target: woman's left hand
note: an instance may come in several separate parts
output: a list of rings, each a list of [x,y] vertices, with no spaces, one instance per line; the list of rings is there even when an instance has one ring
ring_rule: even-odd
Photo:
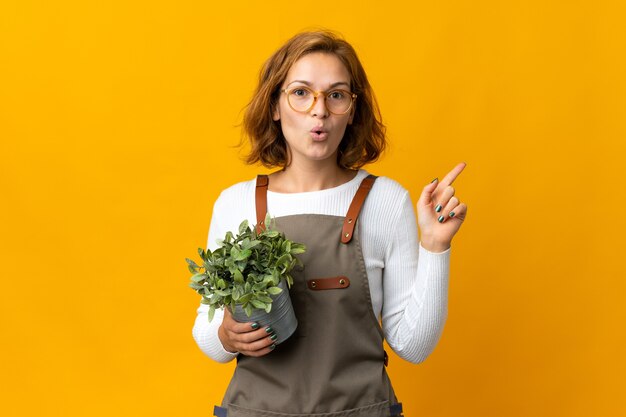
[[[420,239],[423,247],[432,252],[442,252],[448,249],[453,238],[461,226],[466,216],[467,206],[455,196],[455,190],[451,185],[466,165],[463,161],[448,173],[441,182],[435,181],[425,186],[417,204],[418,218],[418,224],[420,231]]]

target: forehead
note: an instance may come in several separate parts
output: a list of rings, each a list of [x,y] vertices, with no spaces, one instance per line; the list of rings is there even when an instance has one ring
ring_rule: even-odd
[[[315,87],[322,88],[340,82],[345,82],[349,87],[351,79],[350,73],[344,64],[335,54],[319,52],[314,52],[303,56],[294,63],[289,70],[285,81],[285,85],[299,81],[305,81]]]

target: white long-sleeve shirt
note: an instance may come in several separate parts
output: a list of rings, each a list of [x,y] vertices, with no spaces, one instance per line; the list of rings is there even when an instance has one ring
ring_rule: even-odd
[[[395,181],[385,177],[378,177],[363,206],[357,222],[370,290],[373,310],[376,316],[382,318],[382,327],[387,343],[401,358],[414,363],[421,363],[433,351],[442,333],[447,314],[450,249],[440,253],[429,252],[419,243],[415,213],[408,191]],[[296,193],[285,193],[267,192],[267,207],[271,217],[278,217],[304,213],[344,216],[361,182],[369,173],[360,169],[355,178],[339,186],[319,191]],[[209,232],[207,247],[213,251],[218,247],[216,240],[224,237],[227,231],[236,233],[241,222],[247,218],[251,226],[256,223],[255,200],[256,179],[232,185],[224,190],[215,202]],[[228,362],[237,355],[224,349],[218,337],[218,330],[223,319],[223,311],[218,308],[212,321],[208,321],[208,306],[200,303],[192,333],[197,344],[206,355],[218,362]]]

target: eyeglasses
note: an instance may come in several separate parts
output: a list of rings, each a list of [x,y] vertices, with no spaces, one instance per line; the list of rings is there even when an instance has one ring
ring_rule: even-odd
[[[294,111],[304,113],[308,112],[313,108],[319,95],[324,95],[324,104],[330,113],[338,115],[346,114],[350,110],[357,95],[349,91],[341,89],[335,89],[328,91],[314,91],[307,87],[300,86],[289,89],[279,90],[287,94],[288,104]]]

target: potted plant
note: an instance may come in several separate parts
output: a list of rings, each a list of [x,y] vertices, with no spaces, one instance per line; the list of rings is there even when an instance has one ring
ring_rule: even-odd
[[[290,241],[282,233],[275,229],[275,223],[268,213],[265,219],[266,229],[259,233],[250,228],[247,219],[240,224],[237,237],[229,230],[223,240],[218,241],[219,247],[213,251],[197,249],[202,261],[201,266],[187,258],[188,268],[193,274],[190,285],[202,298],[201,303],[210,305],[208,317],[211,322],[217,308],[229,308],[235,320],[241,322],[256,321],[262,326],[271,326],[278,336],[276,343],[280,343],[287,339],[296,329],[297,323],[288,290],[294,282],[290,272],[296,265],[303,265],[296,256],[306,251],[305,245]]]

